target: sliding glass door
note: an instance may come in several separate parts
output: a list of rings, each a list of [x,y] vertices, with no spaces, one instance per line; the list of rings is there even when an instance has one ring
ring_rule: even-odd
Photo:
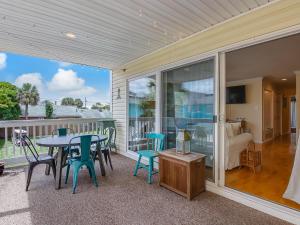
[[[215,66],[214,59],[209,59],[209,60],[187,65],[182,67],[162,72],[162,102],[161,106],[162,110],[162,132],[166,134],[166,148],[176,148],[176,137],[179,129],[185,129],[190,133],[192,138],[191,145],[191,151],[206,154],[206,162],[207,178],[213,180],[214,178],[214,166],[215,118]]]

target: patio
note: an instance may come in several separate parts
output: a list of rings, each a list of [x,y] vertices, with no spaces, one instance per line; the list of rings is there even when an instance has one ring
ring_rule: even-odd
[[[153,185],[146,184],[146,174],[141,171],[137,177],[132,176],[134,161],[118,154],[113,154],[114,171],[107,169],[107,176],[103,178],[100,174],[99,164],[96,164],[96,172],[100,184],[97,189],[91,183],[86,169],[80,173],[78,189],[76,194],[72,195],[72,178],[60,191],[55,190],[53,176],[44,176],[44,166],[38,166],[34,172],[29,192],[25,192],[25,185],[26,177],[25,168],[17,168],[1,177],[0,190],[0,225],[17,224],[32,225],[45,224],[49,225],[70,224],[84,224],[88,225],[97,224],[162,224],[189,224],[231,224],[288,224],[288,223],[209,192],[204,192],[191,202],[176,194],[158,186],[156,175]],[[65,175],[65,169],[62,174]]]
[[[196,224],[286,224],[290,223],[300,224],[300,212],[287,207],[252,196],[227,187],[225,181],[226,112],[226,54],[231,51],[270,41],[300,32],[300,1],[290,0],[202,0],[188,1],[172,0],[141,1],[137,0],[95,1],[70,1],[0,0],[1,34],[1,51],[75,64],[92,66],[110,69],[110,95],[106,98],[111,104],[109,118],[76,118],[0,121],[0,161],[5,161],[5,175],[0,177],[0,225],[21,224],[39,225],[66,224],[160,224],[164,225],[181,224],[191,225]],[[53,130],[60,128],[70,128],[77,134],[99,134],[103,126],[99,123],[107,120],[113,121],[117,135],[114,142],[115,152],[112,157],[114,170],[106,169],[107,175],[103,178],[100,173],[99,162],[95,164],[99,187],[95,187],[90,180],[87,169],[80,171],[78,187],[74,196],[72,193],[72,175],[67,185],[63,184],[61,190],[56,190],[52,174],[45,177],[45,166],[36,166],[28,192],[25,191],[27,170],[24,166],[25,156],[16,129],[24,130],[36,145],[40,138],[50,137]],[[146,134],[154,132],[166,134],[166,150],[176,147],[177,129],[182,126],[175,123],[177,119],[188,121],[184,126],[192,132],[192,151],[206,155],[206,191],[191,201],[158,185],[158,175],[154,176],[154,181],[152,185],[147,184],[146,172],[140,171],[137,177],[132,176],[135,162],[138,158],[137,151],[143,146]],[[48,147],[39,145],[37,151],[44,155],[48,153]],[[168,174],[176,173],[181,178],[181,172],[175,169]],[[65,167],[62,172],[62,179],[66,173]],[[85,100],[85,93],[80,93]],[[250,62],[253,67],[258,64]],[[187,177],[191,177],[188,171]]]

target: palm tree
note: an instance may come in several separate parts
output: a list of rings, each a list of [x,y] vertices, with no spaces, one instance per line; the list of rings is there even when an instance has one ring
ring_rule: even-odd
[[[37,104],[39,100],[39,94],[37,89],[36,86],[32,85],[29,83],[24,83],[21,89],[19,89],[18,93],[18,97],[20,104],[25,105],[25,115],[26,121],[28,118],[28,106],[31,105],[37,105]]]

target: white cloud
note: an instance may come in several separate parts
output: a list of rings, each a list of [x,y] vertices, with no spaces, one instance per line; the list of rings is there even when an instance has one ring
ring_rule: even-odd
[[[73,63],[65,62],[63,61],[51,60],[52,62],[57,63],[60,68],[63,68],[68,67],[73,65]]]
[[[88,96],[93,95],[96,91],[96,89],[92,87],[86,86],[88,87],[84,87],[78,90],[70,91],[69,94],[75,96]]]
[[[136,96],[143,97],[147,95],[150,94],[151,90],[151,88],[149,88],[149,82],[155,81],[151,78],[142,78],[140,79],[139,79],[132,81],[129,83],[129,87],[130,91],[131,91],[138,95]]]
[[[65,92],[70,95],[75,96],[88,96],[94,94],[96,91],[96,89],[92,87],[88,86],[85,85],[85,80],[77,76],[77,74],[75,71],[71,70],[58,69],[58,72],[54,75],[52,79],[48,84],[48,88],[50,91],[54,91]]]
[[[59,66],[62,67],[68,67],[72,65],[72,63],[65,62],[59,61],[58,62]]]
[[[25,83],[31,83],[31,84],[36,86],[37,87],[39,91],[43,91],[44,87],[41,74],[39,73],[26,73],[28,74],[23,74],[16,78],[15,83],[16,86],[19,87],[23,87],[21,86]]]
[[[7,55],[4,53],[0,53],[0,70],[5,68],[6,66]]]

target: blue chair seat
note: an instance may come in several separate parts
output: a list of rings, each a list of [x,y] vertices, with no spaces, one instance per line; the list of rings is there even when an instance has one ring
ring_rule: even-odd
[[[159,153],[155,151],[151,150],[143,150],[136,152],[143,157],[144,157],[151,158],[149,157],[155,158],[153,157],[158,157]]]

